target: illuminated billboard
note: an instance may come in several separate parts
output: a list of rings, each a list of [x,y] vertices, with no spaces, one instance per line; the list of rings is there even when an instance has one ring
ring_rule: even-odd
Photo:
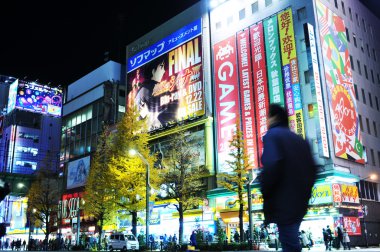
[[[355,97],[355,93],[352,76],[351,67],[349,56],[345,25],[343,19],[338,16],[319,1],[317,1],[317,11],[321,44],[325,74],[325,80],[328,100],[329,104],[331,120],[331,126],[334,146],[335,156],[360,163],[365,163],[360,126],[358,118],[357,103]]]
[[[10,86],[9,90],[8,101],[7,109],[7,113],[9,113],[15,108],[17,92],[18,84],[18,79],[16,79]]]
[[[202,57],[202,41],[201,36],[192,39],[146,64],[141,66],[133,71],[128,73],[128,88],[129,92],[127,100],[128,107],[136,106],[141,119],[146,120],[149,130],[153,130],[178,121],[184,120],[190,117],[200,116],[205,113],[204,104],[204,91]]]
[[[61,116],[62,106],[62,90],[33,83],[26,83],[19,82],[17,90],[17,95],[15,103],[15,107],[19,109],[26,110],[43,114],[59,117]]]
[[[83,186],[86,184],[90,168],[90,156],[88,156],[71,162],[70,161],[68,165],[67,184],[67,189]]]

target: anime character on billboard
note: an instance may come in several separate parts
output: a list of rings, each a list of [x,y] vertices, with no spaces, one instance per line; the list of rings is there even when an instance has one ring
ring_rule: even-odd
[[[82,158],[80,161],[79,159],[78,165],[76,171],[76,175],[74,179],[74,183],[78,184],[82,184],[86,181],[87,177],[87,172],[85,164]]]

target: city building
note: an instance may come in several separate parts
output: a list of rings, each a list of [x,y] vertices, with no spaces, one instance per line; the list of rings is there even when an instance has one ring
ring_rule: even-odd
[[[0,204],[0,222],[6,224],[8,238],[20,238],[27,240],[29,230],[26,227],[28,223],[26,210],[27,208],[27,200],[26,196],[37,171],[42,170],[50,170],[53,172],[58,172],[59,162],[59,156],[62,102],[63,94],[60,88],[47,86],[37,83],[6,76],[0,76],[0,95],[1,99],[0,108],[0,149],[0,178],[11,186],[11,193]],[[43,235],[42,231],[36,229],[36,233]]]
[[[96,221],[86,216],[80,207],[85,202],[81,201],[91,163],[91,155],[95,151],[97,144],[97,138],[103,129],[103,125],[113,125],[121,118],[125,112],[125,92],[124,77],[125,70],[122,65],[113,61],[109,61],[76,81],[68,85],[66,92],[66,98],[63,105],[62,122],[61,147],[60,152],[60,170],[64,175],[65,186],[60,205],[61,210],[58,217],[62,222],[61,231],[64,236],[70,238],[74,244],[78,230],[78,221],[81,232],[88,234],[95,233]],[[82,176],[76,176],[79,171],[83,172]]]
[[[380,19],[359,1],[323,0],[306,1],[282,0],[208,1],[202,0],[127,46],[127,104],[147,105],[150,109],[149,123],[153,149],[165,157],[165,143],[173,132],[173,126],[181,125],[197,138],[197,146],[211,175],[208,181],[207,201],[198,210],[185,214],[185,237],[197,224],[215,234],[215,220],[221,221],[228,237],[238,229],[238,208],[234,203],[236,196],[222,188],[218,188],[215,175],[221,172],[229,172],[227,166],[230,136],[236,127],[236,118],[240,119],[253,174],[259,169],[262,150],[262,136],[267,132],[266,117],[269,103],[278,103],[287,108],[291,129],[309,141],[318,169],[318,179],[314,187],[309,209],[300,229],[309,230],[316,241],[322,241],[322,229],[329,225],[335,228],[339,225],[347,229],[353,245],[380,244],[379,198],[380,146],[378,131],[380,120],[379,100],[380,96],[379,36],[375,31]],[[153,211],[156,220],[150,222],[150,231],[159,235],[164,226],[177,231],[178,218],[166,202],[156,202]],[[263,222],[262,199],[257,183],[252,184],[252,213],[246,211],[244,227],[248,229],[248,217],[252,217],[256,226]]]

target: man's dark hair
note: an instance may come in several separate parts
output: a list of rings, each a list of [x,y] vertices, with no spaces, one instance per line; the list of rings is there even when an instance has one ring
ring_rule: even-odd
[[[276,123],[281,123],[279,124],[287,126],[288,124],[288,116],[286,111],[284,108],[277,104],[270,104],[269,109],[269,117],[274,117]]]

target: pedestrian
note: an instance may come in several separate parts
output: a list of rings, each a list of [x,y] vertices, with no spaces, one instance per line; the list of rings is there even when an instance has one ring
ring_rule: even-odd
[[[308,237],[305,231],[303,230],[301,230],[301,238],[303,247],[307,247],[308,249],[309,251],[310,249],[310,242]]]
[[[327,225],[326,231],[328,235],[328,245],[330,252],[332,247],[333,237],[332,230],[331,230],[329,225]]]
[[[24,252],[26,249],[26,241],[24,239],[22,245]]]
[[[236,230],[233,237],[234,237],[234,241],[236,242],[240,242],[240,236],[237,230]]]
[[[191,235],[190,238],[190,244],[195,247],[197,246],[196,238],[196,234],[195,230],[193,230]]]
[[[172,240],[174,244],[177,244],[177,238],[176,234],[174,234]]]
[[[276,223],[278,227],[280,241],[284,252],[290,251],[295,252],[301,251],[298,235],[300,224],[307,210],[312,188],[316,179],[316,167],[311,152],[309,144],[300,136],[289,130],[288,123],[288,114],[282,107],[276,104],[270,104],[267,121],[269,129],[263,139],[264,146],[261,161],[263,165],[262,171],[259,177],[262,195],[264,200],[263,205],[265,220],[265,225],[272,223]]]
[[[326,249],[326,251],[329,250],[329,242],[330,240],[329,235],[326,230],[327,229],[322,228],[323,238]],[[331,248],[330,249],[331,251]]]
[[[337,228],[337,249],[340,249],[341,243],[344,248],[343,241],[343,232],[341,227],[339,225]]]
[[[349,249],[347,250],[351,250],[350,245],[350,239],[347,231],[344,227],[343,232],[343,242],[344,250]]]

